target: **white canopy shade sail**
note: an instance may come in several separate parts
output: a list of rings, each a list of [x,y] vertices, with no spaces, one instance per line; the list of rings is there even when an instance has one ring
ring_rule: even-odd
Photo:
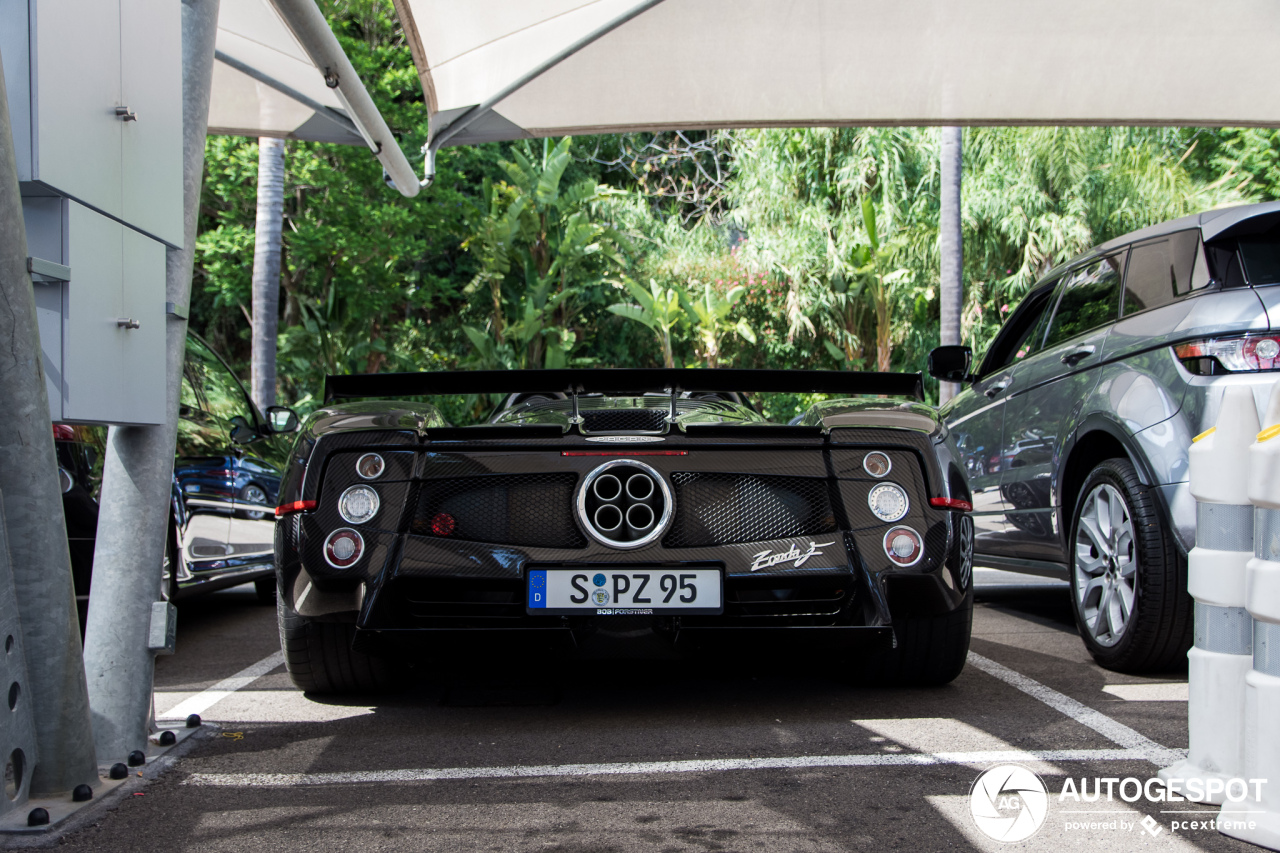
[[[420,183],[313,0],[221,0],[220,5],[208,133],[215,134],[274,137],[369,146],[404,195],[416,195]]]
[[[765,126],[1045,124],[1215,125],[1280,124],[1280,88],[1271,84],[1269,72],[1280,37],[1280,3],[1265,0],[1073,0],[1064,3],[1015,0],[473,0],[394,0],[410,39],[432,121],[432,147],[519,137],[661,129]]]

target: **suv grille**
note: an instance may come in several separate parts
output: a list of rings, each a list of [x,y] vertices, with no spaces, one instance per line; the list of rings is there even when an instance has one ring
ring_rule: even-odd
[[[573,520],[572,505],[577,476],[573,473],[556,474],[492,475],[466,478],[428,480],[422,484],[411,532],[420,535],[497,544],[560,548],[584,548],[587,542]]]
[[[676,516],[663,545],[673,548],[705,546],[762,541],[833,532],[837,530],[827,483],[825,479],[735,474],[703,473],[674,473],[671,478],[675,491]]]
[[[659,432],[663,430],[668,413],[666,409],[651,408],[653,409],[607,409],[582,411],[583,423],[583,430],[587,432],[631,431],[644,431]]]

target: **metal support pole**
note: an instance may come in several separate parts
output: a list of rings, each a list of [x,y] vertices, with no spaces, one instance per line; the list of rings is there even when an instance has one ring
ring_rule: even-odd
[[[167,326],[167,421],[160,426],[112,428],[108,439],[85,649],[85,663],[98,753],[107,762],[123,761],[130,751],[145,748],[151,716],[154,658],[148,642],[153,605],[159,598],[168,525],[178,412],[190,290],[219,5],[218,0],[182,0],[183,75],[184,248],[167,252],[167,301],[176,306]]]
[[[99,784],[92,738],[69,553],[31,280],[27,271],[27,241],[3,73],[0,69],[0,409],[0,482],[6,498],[7,538],[23,648],[33,657],[28,688],[39,759],[32,771],[29,789],[34,795],[67,792],[80,784]]]
[[[961,205],[962,157],[962,127],[942,127],[941,134],[940,251],[940,311],[941,315],[940,344],[961,344],[961,317],[963,302],[963,251]],[[958,383],[940,382],[940,403],[945,403],[961,389]]]

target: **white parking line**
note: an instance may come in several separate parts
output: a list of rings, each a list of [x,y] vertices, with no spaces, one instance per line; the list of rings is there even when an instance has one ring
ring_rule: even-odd
[[[968,656],[968,663],[1040,701],[1128,750],[1139,752],[1152,763],[1163,767],[1183,758],[1183,752],[1165,747],[1153,741],[1131,728],[1061,693],[992,660],[971,651]]]
[[[677,761],[511,766],[287,774],[192,774],[182,784],[211,787],[259,787],[263,788],[351,784],[424,782],[428,781],[543,777],[572,777],[610,775],[640,775],[829,767],[919,766],[959,764],[995,764],[1005,762],[1043,762],[1143,760],[1148,756],[1144,751],[1121,749],[1025,751],[1016,750],[940,753],[863,754],[766,758],[733,758]]]
[[[250,684],[283,664],[283,652],[277,651],[267,657],[202,691],[184,700],[163,714],[157,715],[157,719],[184,719],[191,714],[202,714],[209,708],[226,697]]]

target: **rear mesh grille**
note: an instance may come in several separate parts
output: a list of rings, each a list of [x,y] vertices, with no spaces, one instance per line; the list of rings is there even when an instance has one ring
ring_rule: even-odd
[[[674,473],[671,478],[675,491],[676,514],[670,531],[664,539],[664,546],[673,548],[705,546],[762,541],[833,532],[836,526],[827,484],[823,479],[716,473]]]
[[[567,472],[560,474],[499,475],[452,479],[427,480],[421,486],[412,532],[419,535],[439,537],[448,528],[447,538],[496,544],[560,548],[582,548],[586,546],[585,538],[573,520],[572,505],[577,474]],[[445,519],[433,525],[438,516],[447,516],[453,523]]]
[[[583,429],[588,432],[629,431],[661,431],[664,427],[668,413],[666,409],[610,409],[582,411]]]

